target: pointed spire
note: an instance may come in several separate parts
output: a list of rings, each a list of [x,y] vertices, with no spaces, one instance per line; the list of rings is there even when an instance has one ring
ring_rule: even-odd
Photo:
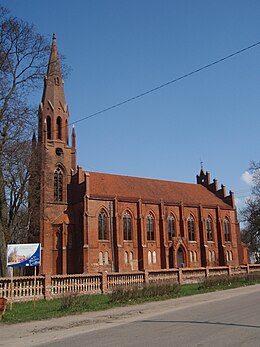
[[[51,76],[60,78],[60,79],[62,78],[59,60],[57,47],[56,44],[56,37],[55,33],[53,33],[52,44],[50,57],[48,66],[47,77]],[[61,81],[60,82],[61,84]]]
[[[50,140],[58,140],[68,144],[68,133],[69,113],[64,91],[64,83],[63,83],[60,65],[56,43],[56,37],[53,33],[52,43],[47,74],[44,80],[44,86],[42,99],[40,107],[39,119],[40,125],[40,133],[39,138],[42,143],[46,143]],[[47,124],[45,123],[47,118]]]
[[[33,132],[32,139],[32,143],[36,143],[36,135],[34,130]]]
[[[33,131],[32,140],[32,149],[34,150],[36,148],[36,144],[37,144],[35,131]]]
[[[201,171],[205,171],[203,169],[203,162],[201,158],[200,161]]]
[[[73,123],[72,132],[72,147],[75,148],[76,148],[76,136],[74,124]]]
[[[64,93],[64,87],[62,77],[61,69],[59,59],[58,51],[56,43],[56,36],[57,35],[53,34],[52,43],[49,61],[48,66],[47,74],[44,81],[44,87],[42,99],[42,104],[46,106],[47,102],[52,109],[52,112],[56,108],[60,107],[60,102],[66,113],[66,101]]]
[[[72,144],[71,159],[71,167],[74,172],[76,171],[76,135],[74,126],[73,124],[72,130],[72,134],[71,136],[72,140]]]

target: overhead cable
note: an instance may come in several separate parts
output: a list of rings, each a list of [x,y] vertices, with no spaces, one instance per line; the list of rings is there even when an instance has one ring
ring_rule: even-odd
[[[211,67],[235,56],[251,49],[259,45],[260,41],[257,42],[224,57],[210,63],[190,72],[164,83],[146,91],[129,98],[105,108],[101,110],[86,116],[73,122],[72,124],[75,124],[86,120],[97,116],[111,110],[128,103],[145,96],[151,93],[158,91],[158,90],[168,86],[181,80],[184,79]]]

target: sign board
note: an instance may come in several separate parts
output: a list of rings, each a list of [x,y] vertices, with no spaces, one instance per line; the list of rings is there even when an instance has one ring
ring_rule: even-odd
[[[8,267],[12,267],[35,266],[40,266],[40,248],[41,248],[39,243],[33,243],[31,244],[9,244],[7,247],[7,265]]]

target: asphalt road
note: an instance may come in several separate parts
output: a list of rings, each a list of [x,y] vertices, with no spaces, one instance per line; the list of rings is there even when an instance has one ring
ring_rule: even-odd
[[[213,347],[236,346],[260,346],[260,285],[248,287],[178,299],[106,311],[98,313],[85,314],[47,322],[39,322],[13,326],[16,330],[8,337],[8,327],[0,326],[0,332],[3,337],[0,341],[0,346],[25,346],[66,347],[89,346],[93,347],[110,346],[116,347],[145,346],[153,347],[168,346],[208,346]]]

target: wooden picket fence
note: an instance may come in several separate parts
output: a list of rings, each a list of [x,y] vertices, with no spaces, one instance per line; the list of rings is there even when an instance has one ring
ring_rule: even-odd
[[[34,276],[14,277],[11,281],[11,278],[0,278],[0,297],[5,297],[9,302],[11,297],[13,302],[22,301],[27,301],[54,298],[61,297],[70,293],[87,294],[108,293],[120,286],[125,286],[129,287],[146,283],[156,283],[166,281],[172,281],[182,284],[202,282],[206,277],[214,276],[229,275],[227,276],[241,275],[256,272],[260,272],[260,264],[249,264],[244,266],[234,267],[229,266],[200,268],[184,268],[154,271],[141,271],[125,273],[109,273],[105,272],[92,274],[56,275],[42,275],[36,276],[36,283]]]

